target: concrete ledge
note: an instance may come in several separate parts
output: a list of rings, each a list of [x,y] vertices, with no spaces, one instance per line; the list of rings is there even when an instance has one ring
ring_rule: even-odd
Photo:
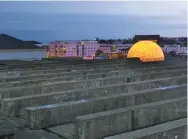
[[[187,139],[187,118],[182,119],[178,120],[177,120],[161,124],[151,127],[146,128],[139,130],[134,131],[120,134],[109,137],[103,138],[106,139],[167,139],[171,138],[176,139]]]
[[[44,63],[45,62],[41,63],[34,64],[33,61],[29,63],[23,63],[20,67],[19,64],[7,65],[6,64],[5,68],[1,68],[0,70],[4,69],[5,70],[9,71],[22,70],[22,72],[24,68],[24,72],[26,70],[30,70],[30,71],[34,69],[36,70],[39,69],[39,70],[42,69],[51,68],[49,69],[61,67],[66,65],[67,66],[75,65],[77,66],[85,64],[89,66],[90,65],[94,65],[94,63],[103,64],[107,62],[110,62],[114,64],[122,63],[126,63],[130,66],[138,66],[136,67],[144,66],[148,66],[153,67],[151,66],[166,65],[170,65],[174,64],[174,65],[178,63],[182,63],[186,64],[186,61],[184,59],[178,58],[168,57],[170,58],[166,58],[164,62],[157,63],[141,64],[142,63],[138,61],[126,60],[119,60],[107,61],[95,60],[95,62],[91,61],[81,61],[83,64],[79,63],[81,62],[79,61],[72,60],[64,62],[62,61],[54,61],[50,63],[48,62],[44,64]]]
[[[59,77],[75,76],[82,75],[91,74],[102,73],[113,72],[117,72],[119,71],[124,72],[128,71],[133,70],[136,72],[140,71],[145,72],[147,73],[148,71],[151,72],[162,71],[167,70],[171,70],[186,69],[187,66],[185,65],[178,65],[174,66],[166,66],[160,67],[142,68],[138,68],[132,69],[125,67],[116,67],[100,69],[91,70],[85,69],[86,70],[76,71],[66,72],[58,71],[55,69],[49,73],[45,73],[37,75],[32,75],[28,74],[24,76],[20,76],[20,72],[19,75],[17,77],[13,78],[12,76],[9,78],[2,78],[0,79],[0,83],[10,82],[17,81],[23,81],[37,79],[45,79]],[[16,71],[15,73],[17,73]]]
[[[110,111],[86,115],[77,117],[75,123],[74,121],[75,126],[74,139],[97,139],[115,134],[117,134],[122,132],[126,132],[130,130],[134,130],[139,127],[139,128],[143,128],[146,126],[153,126],[157,124],[159,124],[180,118],[185,118],[187,115],[186,105],[180,106],[179,104],[180,108],[173,106],[181,103],[185,103],[187,102],[186,97],[182,98],[168,100],[146,104],[138,106],[134,106],[129,108],[119,109],[114,110]],[[171,118],[171,116],[167,118],[166,116],[165,118],[165,111],[167,111],[168,110],[164,107],[169,104],[170,106],[171,104],[171,109],[173,112],[173,117],[175,114],[175,117]],[[127,116],[121,116],[126,113],[127,113],[130,112],[132,118],[127,120]],[[132,129],[122,127],[121,124],[125,125],[125,124],[130,126],[127,127],[132,127]],[[138,111],[140,111],[140,112],[138,116]],[[147,111],[145,110],[151,110],[149,111],[145,112]],[[141,123],[141,122],[145,124],[141,124]]]
[[[164,90],[166,88],[164,87],[176,85],[177,88],[181,87],[181,85],[179,86],[177,85],[186,83],[186,77],[173,77],[169,78],[166,78],[151,80],[140,82],[135,82],[126,84],[107,86],[97,88],[85,89],[80,89],[68,91],[52,93],[48,94],[44,94],[32,96],[19,97],[15,98],[7,98],[3,99],[1,103],[2,107],[3,113],[8,116],[16,116],[20,115],[20,110],[26,107],[43,105],[48,104],[52,104],[70,101],[85,99],[100,97],[105,96],[113,95],[115,94],[128,93],[141,90],[155,88],[159,88],[163,87]],[[174,93],[172,93],[167,97],[173,97]],[[179,95],[183,95],[180,93],[176,94]],[[174,79],[177,82],[173,82]]]
[[[127,64],[127,62],[126,60],[112,61],[82,61],[78,61],[72,60],[74,61],[60,61],[58,62],[56,61],[44,63],[40,63],[34,64],[32,60],[30,63],[23,63],[22,65],[18,64],[11,65],[7,67],[7,64],[5,68],[0,67],[0,71],[5,71],[0,73],[4,73],[18,71],[23,71],[30,72],[34,70],[37,71],[46,70],[57,69],[62,68],[62,69],[66,68],[70,68],[74,66],[75,65],[79,67],[92,67],[97,66],[110,65],[115,64],[113,65],[122,64]],[[5,72],[6,71],[8,72]]]
[[[104,112],[87,115],[85,116],[77,117],[75,122],[74,123],[75,128],[74,132],[73,139],[96,139],[100,138],[104,136],[112,135],[121,132],[130,131],[132,128],[131,117],[132,119],[132,114],[130,110],[128,110],[121,108],[123,109],[118,109],[111,111]]]
[[[160,88],[144,90],[138,92],[121,94],[109,96],[107,97],[101,97],[94,99],[87,100],[71,101],[69,102],[56,104],[39,106],[35,107],[30,107],[23,109],[22,115],[23,117],[26,121],[30,128],[42,128],[51,126],[64,123],[73,121],[76,117],[81,115],[100,112],[103,111],[113,110],[114,109],[126,107],[148,103],[150,103],[162,100],[175,98],[180,97],[185,97],[186,95],[186,85],[183,85],[179,87],[177,86],[167,87],[166,89],[162,89],[162,91]],[[135,109],[135,114],[137,114],[136,111]]]
[[[34,69],[31,71],[33,72],[16,71],[8,73],[1,73],[2,78],[4,75],[8,76],[1,79],[0,78],[0,82],[14,81],[27,79],[28,80],[32,78],[33,79],[41,77],[47,75],[45,76],[56,77],[54,76],[58,77],[57,73],[59,73],[66,72],[65,76],[70,76],[71,74],[71,72],[77,72],[77,75],[83,73],[90,73],[109,72],[113,70],[132,70],[132,69],[136,70],[136,69],[140,70],[142,70],[141,69],[150,71],[155,69],[159,69],[159,71],[165,69],[167,70],[171,68],[175,70],[175,69],[182,68],[186,68],[186,64],[182,65],[174,65],[176,66],[169,65],[171,66],[164,65],[160,65],[152,66],[148,69],[148,68],[143,66],[139,66],[139,69],[138,68],[138,66],[133,67],[124,65],[125,66],[115,66],[110,65],[110,67],[106,67],[94,69],[86,67],[85,69],[70,69],[62,70],[62,68],[52,69],[37,71],[33,71]],[[49,74],[53,74],[52,73],[54,74],[50,76]]]
[[[94,79],[81,81],[59,82],[48,83],[40,85],[36,85],[26,86],[17,87],[5,88],[0,90],[0,99],[3,98],[9,98],[23,96],[31,95],[42,94],[53,92],[63,91],[67,90],[78,89],[88,88],[104,86],[109,85],[120,84],[138,81],[149,80],[157,78],[162,78],[166,77],[179,76],[179,77],[184,76],[187,74],[186,71],[182,73],[181,72],[177,72],[175,75],[173,72],[165,73],[165,75],[161,73],[146,74],[136,75],[129,75],[125,77],[116,77],[100,79]],[[178,84],[176,80],[173,81],[176,82]]]
[[[126,67],[127,65],[126,61],[125,63],[114,64],[112,62],[111,64],[107,65],[104,64],[96,66],[94,65],[90,65],[90,66],[88,65],[84,66],[80,65],[69,65],[71,66],[63,65],[66,67],[60,66],[62,67],[55,69],[57,68],[44,69],[38,70],[34,69],[36,70],[33,69],[29,71],[25,70],[27,71],[16,71],[17,75],[19,74],[20,76],[33,75],[38,75],[46,73],[50,73],[54,72],[54,70],[57,72],[68,72],[76,70],[77,70],[94,69],[92,70],[97,69],[111,68],[118,67]],[[6,77],[12,77],[9,75],[12,75],[15,71],[7,73],[1,73],[0,75]],[[112,67],[112,63],[113,64],[113,65]],[[48,68],[50,67],[45,67]]]
[[[160,74],[159,78],[160,77],[164,75],[166,76],[170,74],[176,75],[177,74],[183,75],[187,73],[187,69],[178,69],[174,70],[170,69],[172,70],[165,70],[158,72],[157,71],[159,70],[153,70],[149,71],[145,70],[139,70],[133,71],[135,70],[123,71],[117,71],[113,72],[97,73],[95,75],[95,73],[84,75],[74,75],[75,74],[73,71],[73,75],[69,76],[65,77],[58,77],[52,78],[38,79],[32,80],[20,81],[8,82],[4,83],[0,83],[0,88],[16,87],[23,86],[35,85],[39,85],[47,83],[55,82],[70,81],[80,81],[93,79],[108,78],[116,77],[116,78],[121,76],[131,76],[129,75],[139,76],[147,73],[148,74],[146,75],[151,74],[155,76],[155,75]]]

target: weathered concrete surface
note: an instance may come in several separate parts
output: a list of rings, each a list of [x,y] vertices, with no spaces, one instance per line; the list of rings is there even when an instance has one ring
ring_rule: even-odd
[[[165,87],[173,85],[186,84],[186,77],[177,77],[176,80],[177,83],[171,82],[176,78],[164,78],[156,80],[151,80],[140,82],[136,82],[125,84],[109,86],[99,87],[100,88],[84,89],[80,89],[53,93],[40,95],[11,98],[7,98],[3,99],[1,103],[2,107],[2,110],[5,115],[10,116],[18,115],[20,114],[20,110],[24,108],[25,107],[36,106],[48,104],[52,104],[64,102],[84,99],[95,98],[104,96],[108,96],[116,94],[127,93],[143,90],[144,89],[159,88],[163,87],[164,90],[166,88]],[[172,94],[168,96],[168,98],[176,94],[171,93]],[[175,86],[175,88],[180,88],[183,86]],[[182,93],[178,93],[177,95],[182,95]]]
[[[90,69],[96,69],[100,70],[98,69],[110,68],[119,67],[136,68],[138,67],[138,62],[137,64],[131,63],[127,63],[126,61],[124,62],[119,62],[118,64],[114,64],[112,63],[108,65],[109,64],[105,65],[105,64],[101,66],[102,65],[98,66],[90,65],[91,66],[85,65],[87,66],[76,65],[78,66],[73,65],[75,66],[72,65],[68,67],[67,66],[62,68],[62,65],[61,67],[56,69],[57,68],[51,68],[49,70],[47,66],[46,68],[48,69],[44,70],[45,69],[39,70],[33,69],[29,71],[17,71],[17,75],[19,74],[20,76],[31,75],[37,75],[46,73],[50,73],[54,72],[55,69],[57,73],[58,72],[63,72],[79,70]],[[139,67],[148,67],[148,66],[152,67],[156,67],[167,66],[168,65],[167,62],[166,63],[154,64],[139,64]],[[2,76],[6,76],[6,75],[10,77],[9,74],[3,73],[2,72]],[[186,62],[183,62],[181,61],[182,64],[186,65]]]
[[[91,74],[104,73],[122,72],[129,72],[133,70],[135,71],[133,72],[140,72],[144,73],[151,72],[149,73],[160,71],[168,71],[182,69],[186,69],[187,67],[187,65],[181,65],[177,66],[166,66],[160,67],[142,68],[131,69],[129,68],[127,69],[126,67],[118,68],[115,67],[111,68],[106,68],[99,70],[98,69],[94,70],[89,70],[87,69],[79,71],[65,72],[61,72],[63,71],[58,72],[55,70],[50,73],[43,74],[37,75],[30,75],[22,76],[14,78],[0,78],[0,83],[13,82],[17,82],[33,80],[41,80],[53,78],[60,77],[75,76],[79,76]]]
[[[111,135],[129,131],[134,130],[139,127],[139,128],[143,128],[145,125],[150,126],[154,124],[158,124],[172,120],[172,118],[168,118],[164,117],[166,109],[167,110],[164,105],[171,104],[174,112],[173,115],[175,115],[174,120],[187,117],[186,108],[185,104],[181,108],[173,107],[173,105],[179,103],[183,102],[183,103],[187,102],[186,98],[187,97],[169,100],[140,105],[141,106],[135,106],[128,108],[117,109],[115,110],[97,113],[77,117],[75,123],[74,121],[75,128],[74,135],[74,139],[96,139]],[[128,116],[122,116],[127,113],[131,114]],[[126,127],[121,126],[126,124]],[[139,115],[138,113],[139,110]]]
[[[136,106],[138,107],[134,109],[134,117],[133,121],[134,121],[133,125],[134,129],[144,128],[145,127],[158,124],[162,122],[164,122],[177,119],[184,118],[187,116],[187,100],[185,96],[184,98],[180,98],[172,100],[166,100],[166,103],[164,100],[164,103],[160,102],[148,104],[144,104],[143,106]]]
[[[91,62],[89,63],[81,64],[78,62],[74,64],[72,63],[74,62],[69,63],[69,65],[62,63],[58,63],[51,65],[41,65],[40,69],[39,67],[37,67],[33,66],[33,67],[29,69],[25,67],[25,70],[22,66],[22,70],[18,69],[12,70],[5,70],[0,72],[0,77],[10,77],[14,75],[15,76],[21,76],[34,74],[33,75],[39,74],[55,72],[53,71],[56,70],[56,72],[68,71],[75,70],[83,70],[84,68],[86,69],[90,68],[88,69],[101,69],[107,67],[111,67],[112,69],[112,65],[117,66],[123,67],[127,65],[126,61],[118,61],[120,62],[114,61],[105,61],[107,62],[95,63]]]
[[[14,71],[6,73],[7,72],[1,72],[0,77],[10,77],[14,75],[19,77],[19,76],[34,75],[38,75],[46,73],[53,73],[54,71],[59,72],[68,72],[78,70],[93,69],[100,69],[109,68],[118,67],[118,68],[122,67],[126,67],[127,65],[126,61],[125,63],[113,64],[113,63],[106,65],[105,64],[96,66],[95,65],[91,65],[81,66],[83,65],[74,66],[72,65],[67,67],[67,66],[58,68],[57,69],[53,68],[48,69],[49,67],[46,67],[47,69],[37,70],[33,70],[35,69],[28,71]]]
[[[13,135],[14,133],[17,129],[17,127],[5,119],[1,117],[0,118],[0,138],[5,139],[7,138],[10,139],[12,138],[13,139]]]
[[[74,124],[75,128],[73,138],[76,139],[97,139],[107,135],[112,135],[120,132],[129,131],[132,129],[132,124],[131,122],[132,114],[130,110],[128,110],[121,108],[123,109],[118,109],[111,111],[104,112],[77,117],[75,122]]]
[[[12,63],[11,64],[9,59],[8,61],[3,61],[5,62],[0,61],[1,67],[0,66],[0,71],[7,71],[5,70],[11,71],[20,70],[18,71],[29,70],[31,71],[32,69],[39,70],[46,69],[46,67],[51,68],[56,68],[64,66],[68,66],[68,67],[72,65],[98,65],[114,63],[115,64],[121,62],[123,62],[123,60],[117,61],[119,60],[109,60],[93,61],[88,61],[84,60],[80,61],[71,60],[73,61],[68,60],[64,61],[47,61],[43,60],[33,61],[35,60],[29,61],[17,61],[19,63],[15,63],[16,61],[12,61]],[[126,61],[125,59],[124,61]]]
[[[126,107],[148,103],[150,103],[166,99],[169,99],[181,97],[185,97],[187,89],[185,84],[180,87],[178,86],[167,87],[166,89],[162,89],[160,88],[144,90],[138,92],[130,93],[126,93],[115,95],[104,97],[99,97],[95,99],[91,99],[75,101],[63,103],[54,104],[50,105],[46,105],[34,107],[29,107],[24,109],[22,115],[25,120],[30,127],[31,128],[39,128],[48,127],[53,125],[60,124],[73,121],[76,117],[81,115],[100,112],[103,111],[113,110],[114,109]]]
[[[71,123],[65,123],[67,124],[59,125],[45,129],[47,130],[62,137],[65,137],[67,139],[72,139],[74,134],[74,128],[75,128],[73,124]]]
[[[100,68],[94,67],[96,68],[84,67],[80,67],[80,65],[76,66],[75,65],[71,68],[65,67],[67,68],[63,67],[62,69],[62,67],[55,69],[54,68],[52,69],[50,68],[49,70],[47,66],[46,68],[48,69],[38,70],[40,71],[34,69],[31,71],[14,71],[8,72],[10,71],[4,72],[6,73],[2,72],[0,74],[1,78],[5,78],[6,81],[6,78],[10,78],[13,77],[17,78],[21,77],[20,78],[24,76],[37,76],[41,75],[54,73],[67,72],[75,71],[79,72],[88,70],[92,70],[103,71],[108,69],[108,70],[113,68],[118,69],[134,69],[139,67],[137,66],[130,66],[130,65],[128,66],[124,64],[123,66],[122,63],[119,63],[119,65],[106,65],[106,67],[104,67],[100,66]],[[155,66],[151,66],[151,68],[157,67],[172,66],[170,65],[153,65]],[[72,69],[75,67],[79,68],[77,67],[83,68],[81,69]],[[139,68],[143,68],[147,66],[144,66],[140,65]],[[184,66],[182,65],[186,66],[186,62],[185,64],[181,65]],[[176,66],[178,66],[177,64]]]
[[[14,97],[31,95],[48,93],[53,92],[63,91],[75,89],[92,88],[97,87],[110,85],[127,83],[132,82],[139,81],[150,80],[156,78],[161,78],[175,76],[180,76],[178,77],[185,76],[186,74],[186,72],[179,72],[175,74],[170,72],[169,73],[164,75],[156,73],[150,74],[142,74],[138,76],[136,75],[128,75],[125,77],[116,77],[97,79],[85,80],[81,81],[59,82],[48,83],[40,85],[23,86],[19,87],[4,88],[0,89],[0,99],[3,98],[8,98]],[[172,80],[172,82],[177,82],[176,80]]]
[[[36,61],[31,61],[25,62],[21,64],[15,64],[14,62],[10,64],[7,63],[8,61],[5,62],[3,66],[1,62],[0,65],[1,63],[0,71],[16,71],[14,70],[21,71],[25,71],[23,70],[32,71],[33,69],[36,70],[42,70],[47,68],[51,69],[54,68],[64,67],[62,66],[71,67],[73,65],[80,66],[78,65],[87,66],[100,65],[113,64],[126,63],[127,60],[101,60],[89,61],[85,60],[79,61],[72,60],[62,61],[50,61],[52,62],[42,60],[38,60],[36,64]]]
[[[25,107],[46,105],[56,103],[71,104],[72,111],[73,109],[80,105],[76,104],[72,105],[73,102],[68,102],[66,101],[79,100],[83,101],[87,100],[90,101],[94,99],[95,108],[93,105],[92,113],[96,114],[100,111],[110,112],[107,110],[118,110],[119,107],[129,107],[133,108],[133,103],[139,106],[134,109],[130,109],[132,130],[142,127],[143,128],[151,124],[158,124],[158,119],[162,122],[176,119],[185,115],[187,110],[181,110],[186,107],[186,101],[177,102],[172,104],[168,100],[168,103],[161,106],[161,109],[158,105],[152,103],[159,101],[171,99],[186,96],[186,93],[180,89],[172,89],[171,93],[164,90],[169,89],[163,87],[173,87],[170,85],[178,85],[186,83],[186,70],[184,70],[185,73],[181,74],[181,72],[186,66],[186,61],[184,60],[184,66],[177,66],[177,64],[183,64],[182,60],[175,60],[175,59],[170,62],[168,60],[162,63],[148,64],[141,64],[124,61],[119,61],[108,63],[102,62],[98,64],[84,62],[78,66],[79,62],[75,62],[76,66],[70,62],[64,65],[62,64],[42,65],[33,65],[29,68],[19,69],[19,65],[12,66],[15,70],[6,70],[3,74],[10,71],[9,75],[15,76],[15,78],[7,78],[1,79],[1,83],[5,81],[9,82],[10,84],[6,86],[6,84],[1,84],[0,88],[5,87],[10,87],[16,85],[24,85],[25,87],[19,90],[8,89],[8,91],[14,95],[6,95],[6,90],[2,89],[3,99],[3,107],[6,108],[6,115],[19,115],[20,110],[25,108]],[[82,82],[78,81],[79,85],[72,82],[73,86],[71,89],[71,83],[69,87],[67,87],[66,80],[82,80],[89,79],[101,78],[100,72],[103,74],[103,78],[111,72],[123,72],[133,71],[138,74],[148,73],[149,74],[156,72],[159,70],[164,71],[163,76],[152,76],[140,79],[135,78],[127,78],[127,80],[120,79],[116,80],[103,80],[102,85],[100,81],[93,84],[89,82],[85,82],[83,89]],[[68,126],[63,125],[65,132],[59,130],[58,132],[62,132],[62,136],[70,137],[73,136],[74,127],[73,123]],[[26,122],[21,123],[19,118],[15,120],[15,117],[6,118],[6,120],[20,128],[24,128]],[[157,93],[146,92],[140,93],[133,91],[146,89],[157,88],[157,87],[163,90]],[[144,123],[138,120],[133,120],[135,115],[141,117],[144,115],[149,122]],[[175,75],[173,74],[164,76],[164,74],[174,70],[179,70],[179,74]],[[46,82],[47,76],[50,78],[51,83],[40,86],[41,82]],[[25,85],[36,83],[37,82],[34,89],[28,89]],[[46,110],[47,115],[52,119],[56,118],[54,112],[51,116]],[[68,130],[67,126],[72,129],[72,134],[64,133]],[[79,107],[75,110],[81,113],[84,107]],[[160,118],[156,115],[158,109],[162,114]],[[95,125],[91,118],[92,126],[91,131],[95,129]],[[97,67],[102,63],[106,66],[101,66],[97,71]],[[101,131],[106,131],[107,131],[105,127],[101,127]],[[64,81],[63,84],[59,84],[55,81]],[[66,110],[59,109],[58,114]],[[152,81],[150,79],[163,78]],[[153,113],[149,112],[152,106]],[[71,109],[67,112],[71,115]],[[116,121],[117,121],[122,117],[120,115]],[[113,123],[113,119],[107,122]],[[62,69],[68,70],[66,72],[62,71]],[[166,76],[171,78],[163,79]],[[81,104],[86,104],[86,102],[81,102]],[[74,122],[75,118],[74,118],[70,122]],[[140,80],[140,82],[135,82],[136,80]],[[66,108],[71,107],[68,104]],[[77,76],[75,77],[67,77],[69,76]],[[51,85],[55,83],[55,87]],[[57,128],[53,127],[53,129],[57,130]],[[143,106],[140,109],[139,105]],[[59,90],[61,92],[54,92]],[[47,118],[43,117],[46,121]],[[34,71],[31,71],[32,67]],[[85,74],[91,74],[88,76]],[[97,73],[97,76],[93,75]],[[130,94],[132,98],[129,98]],[[76,79],[81,77],[81,79]],[[126,81],[122,83],[121,81]],[[135,109],[136,115],[134,112]],[[16,108],[16,110],[12,109]]]
[[[177,120],[161,124],[155,126],[142,129],[130,132],[120,134],[109,137],[103,138],[106,139],[187,139],[187,118],[182,119],[178,120]]]
[[[43,130],[32,130],[26,129],[22,129],[15,132],[15,134],[14,139],[62,139],[60,138],[56,135],[45,131]]]
[[[107,73],[102,73],[92,74],[76,76],[60,77],[44,79],[24,81],[20,81],[4,83],[0,83],[0,88],[4,88],[13,87],[32,85],[32,84],[37,85],[48,83],[54,82],[71,81],[78,81],[94,79],[106,78],[117,77],[122,76],[120,77],[133,75],[135,76],[139,76],[147,73],[147,75],[150,74],[154,75],[156,74],[160,74],[159,78],[160,77],[165,76],[173,74],[174,75],[183,75],[187,74],[187,69],[177,69],[175,70],[166,70],[158,72],[153,71],[133,71],[135,70],[124,72],[126,71],[118,71]]]

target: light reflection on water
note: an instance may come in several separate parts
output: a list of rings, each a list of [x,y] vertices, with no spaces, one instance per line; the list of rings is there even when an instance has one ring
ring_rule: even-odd
[[[27,60],[38,59],[45,58],[46,56],[46,52],[44,51],[33,51],[31,52],[0,52],[0,60]]]

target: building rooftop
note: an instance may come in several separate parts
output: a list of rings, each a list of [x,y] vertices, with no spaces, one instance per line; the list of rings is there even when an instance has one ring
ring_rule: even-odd
[[[134,38],[135,41],[146,40],[159,40],[160,39],[160,35],[135,35]]]

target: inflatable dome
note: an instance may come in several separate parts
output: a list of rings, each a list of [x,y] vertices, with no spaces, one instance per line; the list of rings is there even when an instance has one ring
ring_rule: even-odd
[[[163,50],[160,48],[161,47],[154,42],[152,41],[140,41],[136,43],[130,48],[130,50],[128,52],[127,58],[138,58],[143,62],[147,62],[160,61],[164,61],[164,55]]]

